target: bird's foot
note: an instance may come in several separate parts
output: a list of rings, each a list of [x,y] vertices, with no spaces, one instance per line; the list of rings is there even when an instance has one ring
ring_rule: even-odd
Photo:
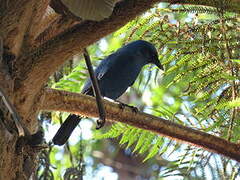
[[[101,119],[98,119],[97,122],[96,130],[97,128],[97,130],[103,127],[105,123],[105,120]]]
[[[132,109],[132,112],[137,113],[138,112],[138,108],[137,107],[126,104],[122,103],[123,102],[118,102],[119,104],[120,109],[122,109],[122,110],[126,107],[128,107]]]

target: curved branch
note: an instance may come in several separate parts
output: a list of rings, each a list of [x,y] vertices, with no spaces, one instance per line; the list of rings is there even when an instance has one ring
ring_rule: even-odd
[[[40,32],[36,38],[33,45],[34,47],[38,47],[42,44],[50,40],[59,34],[62,33],[76,24],[80,24],[82,22],[76,21],[74,20],[64,16],[59,15],[55,13],[54,13],[45,18],[41,24],[42,26],[39,31]]]
[[[73,26],[73,24],[79,24],[80,22],[65,16],[58,16],[58,18],[53,22],[48,25],[46,29],[42,27],[41,28],[45,30],[42,30],[40,35],[37,38],[34,45],[36,47],[45,42],[49,40],[55,36],[58,35],[65,30]],[[190,0],[180,1],[174,0],[176,1],[170,0],[164,0],[158,2],[162,2],[173,3],[199,5],[216,6],[220,6],[222,2],[218,2],[218,4],[220,5],[215,4],[217,3],[217,1],[198,1]],[[238,2],[236,2],[240,0],[235,1],[234,0],[230,1],[229,1],[227,5],[223,8],[231,11],[238,12],[240,11],[240,6]]]
[[[43,44],[39,47],[31,52],[26,53],[25,56],[18,60],[16,66],[16,70],[19,71],[18,77],[22,77],[25,81],[20,84],[28,84],[29,90],[34,88],[37,92],[47,80],[50,75],[57,70],[57,68],[63,64],[69,57],[82,51],[82,49],[95,42],[101,38],[112,32],[113,32],[128,22],[133,19],[138,15],[144,12],[153,6],[156,2],[165,2],[187,4],[193,4],[215,6],[223,6],[227,9],[231,9],[236,11],[240,9],[240,4],[233,0],[226,4],[217,3],[217,1],[212,1],[206,0],[202,1],[190,0],[181,1],[169,0],[127,0],[118,2],[110,18],[100,22],[86,21],[82,23],[76,25]],[[44,73],[39,73],[39,69],[45,69]],[[58,26],[57,24],[54,26]]]
[[[50,0],[40,0],[35,3],[33,12],[30,23],[28,30],[25,35],[24,39],[25,41],[23,47],[30,48],[33,43],[35,38],[36,38],[38,30],[40,29],[42,24],[41,22],[44,15],[46,11]]]
[[[226,156],[240,162],[240,156],[239,145],[229,142],[226,140],[185,126],[180,125],[176,123],[166,120],[162,118],[141,112],[136,113],[132,111],[132,109],[127,107],[122,110],[117,103],[109,102],[111,101],[103,100],[106,112],[106,119],[109,120],[116,121],[124,123],[143,129],[151,131],[160,135],[168,137],[177,141],[187,143],[207,150],[213,152]],[[90,96],[58,90],[50,89],[45,89],[44,97],[42,97],[41,110],[58,111],[64,111],[72,113],[80,114],[89,117],[98,117],[98,111],[96,103],[95,98]]]

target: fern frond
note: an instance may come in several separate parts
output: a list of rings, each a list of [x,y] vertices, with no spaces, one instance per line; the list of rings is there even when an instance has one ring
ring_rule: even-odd
[[[174,12],[181,13],[198,13],[213,14],[218,14],[219,10],[218,12],[217,8],[210,7],[198,6],[187,6],[189,7],[182,9],[184,8],[180,9],[175,9],[171,10]]]

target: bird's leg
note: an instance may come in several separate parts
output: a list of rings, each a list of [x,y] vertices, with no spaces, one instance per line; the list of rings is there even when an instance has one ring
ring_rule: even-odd
[[[122,110],[126,107],[127,107],[131,108],[133,112],[137,113],[138,112],[138,108],[137,107],[126,104],[119,101],[115,101],[119,103],[120,110],[121,108]]]

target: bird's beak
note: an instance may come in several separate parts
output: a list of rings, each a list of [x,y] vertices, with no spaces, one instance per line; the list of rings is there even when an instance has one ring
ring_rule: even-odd
[[[155,65],[160,69],[164,71],[164,67],[162,65],[159,60],[157,61],[156,61]]]

